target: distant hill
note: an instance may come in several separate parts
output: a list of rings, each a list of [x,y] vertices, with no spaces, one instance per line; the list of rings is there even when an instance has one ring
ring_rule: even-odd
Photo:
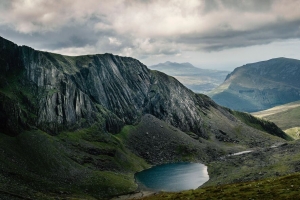
[[[283,130],[289,135],[293,137],[295,139],[300,139],[300,101],[290,103],[279,106],[274,107],[270,109],[258,112],[252,113],[252,115],[274,122],[275,124]]]
[[[208,94],[215,102],[226,107],[236,110],[250,112],[254,112],[264,110],[275,106],[284,104],[295,101],[300,100],[300,62],[299,60],[284,58],[278,58],[251,64],[247,64],[241,67],[236,68],[231,74],[229,74],[223,84],[216,88]]]
[[[169,62],[169,61],[164,63],[160,63],[156,65],[149,66],[150,69],[160,71],[174,77],[187,87],[195,92],[200,93],[206,93],[210,91],[222,83],[230,72],[228,71],[224,71],[205,69],[201,69],[196,67],[189,63],[183,63]]]

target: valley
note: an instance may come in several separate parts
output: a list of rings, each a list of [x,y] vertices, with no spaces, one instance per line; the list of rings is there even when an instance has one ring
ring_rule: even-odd
[[[189,63],[177,63],[168,61],[168,62],[156,64],[156,65],[149,66],[150,69],[160,71],[167,74],[168,75],[172,76],[178,80],[184,85],[191,90],[196,93],[201,93],[205,94],[209,92],[215,88],[222,83],[230,72],[228,71],[215,70],[205,69],[198,68]]]
[[[240,187],[241,182],[257,180],[285,176],[299,171],[297,166],[299,155],[297,151],[300,142],[295,141],[273,123],[242,112],[229,109],[217,104],[206,95],[193,92],[174,78],[158,71],[149,69],[135,58],[117,56],[112,54],[102,54],[78,56],[68,56],[35,50],[26,46],[20,46],[0,37],[0,127],[0,192],[2,199],[106,199],[137,192],[138,188],[134,178],[135,173],[159,164],[182,162],[198,162],[207,165],[210,179],[202,186],[211,192],[225,184],[236,184]],[[225,156],[250,149],[255,149],[251,153],[227,157]],[[270,147],[277,144],[285,144],[274,148]],[[169,194],[161,193],[167,198]]]
[[[300,53],[300,6],[300,0],[242,0],[121,0],[115,1],[101,0],[75,1],[19,0],[1,0],[0,8],[0,200],[192,200],[300,200]]]

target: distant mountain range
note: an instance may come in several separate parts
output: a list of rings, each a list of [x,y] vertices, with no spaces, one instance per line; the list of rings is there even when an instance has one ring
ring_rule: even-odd
[[[254,112],[267,109],[275,106],[284,104],[295,101],[300,100],[300,62],[299,60],[284,58],[277,58],[269,60],[245,65],[237,68],[231,73],[227,77],[223,83],[208,94],[214,101],[223,106],[236,110],[250,112]]]
[[[160,71],[174,77],[187,87],[197,93],[206,93],[210,91],[222,83],[230,72],[228,71],[224,71],[205,69],[198,68],[189,63],[182,63],[170,62],[168,61],[164,63],[160,63],[156,65],[149,66],[150,69]]]

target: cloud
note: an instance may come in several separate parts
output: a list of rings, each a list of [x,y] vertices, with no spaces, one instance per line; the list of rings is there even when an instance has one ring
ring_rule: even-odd
[[[109,41],[109,42],[111,45],[120,46],[122,43],[116,38],[112,37],[108,37]]]
[[[108,52],[140,58],[142,57],[168,55],[179,55],[184,51],[218,51],[232,48],[271,43],[271,42],[300,37],[300,13],[298,9],[300,5],[300,0],[188,0],[116,0],[112,1],[106,0],[55,0],[51,1],[43,0],[13,0],[0,2],[0,34],[41,49],[46,49],[62,53],[75,55],[79,53],[101,53]]]

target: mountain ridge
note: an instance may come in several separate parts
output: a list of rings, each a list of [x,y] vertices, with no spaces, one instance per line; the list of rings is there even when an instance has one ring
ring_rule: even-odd
[[[228,75],[225,81],[218,87],[208,94],[215,101],[221,105],[237,110],[251,112],[267,109],[279,105],[299,100],[300,98],[300,85],[297,77],[300,73],[300,61],[295,59],[281,58],[276,58],[270,60],[244,65],[235,69],[232,73]]]

